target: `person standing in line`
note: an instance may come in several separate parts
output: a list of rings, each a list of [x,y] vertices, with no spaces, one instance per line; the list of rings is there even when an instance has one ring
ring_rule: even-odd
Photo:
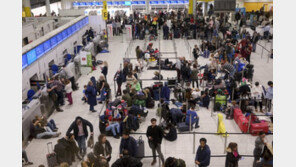
[[[87,125],[89,127],[91,132],[91,137],[93,134],[93,125],[88,121],[79,116],[77,116],[75,120],[76,121],[73,121],[66,133],[67,136],[69,136],[73,129],[74,133],[74,137],[78,144],[80,151],[81,156],[82,156],[83,158],[86,153],[86,142],[88,135]]]
[[[195,164],[199,166],[200,167],[205,167],[209,166],[210,162],[211,152],[209,146],[205,143],[207,143],[207,140],[205,138],[201,138],[200,141],[200,145],[197,150],[195,160]]]
[[[161,151],[161,144],[163,136],[163,132],[161,128],[160,127],[156,125],[156,121],[158,121],[154,118],[151,119],[151,124],[147,129],[146,135],[148,139],[149,145],[152,150],[153,156],[153,160],[151,164],[151,166],[155,165],[156,163],[156,151],[157,151],[159,156],[161,160],[163,165],[164,165],[164,159],[163,155]]]
[[[100,72],[104,75],[106,83],[107,81],[108,68],[108,64],[107,61],[104,61],[103,63],[103,67],[101,69],[102,71]]]
[[[69,105],[72,105],[73,104],[72,93],[73,89],[72,91],[72,82],[71,84],[70,80],[66,79],[64,85],[65,83],[65,88],[67,99],[68,97]]]
[[[176,65],[175,66],[177,73],[177,78],[179,84],[181,80],[181,65],[182,67],[181,58],[182,60],[181,56],[180,58],[176,60]]]
[[[106,135],[104,134],[100,134],[100,136],[98,138],[98,143],[97,141],[94,147],[94,151],[93,151],[96,156],[99,157],[103,158],[103,159],[107,160],[108,163],[111,159],[112,149],[112,147],[110,143],[106,138]]]
[[[199,49],[197,45],[194,45],[193,52],[192,51],[195,61],[199,60],[198,59],[200,50]]]
[[[253,86],[251,92],[252,90],[252,96],[254,99],[254,105],[256,113],[258,110],[257,107],[259,102],[260,112],[263,112],[262,107],[262,96],[263,92],[262,85],[259,84],[259,82],[255,82],[255,85]]]
[[[86,95],[88,104],[90,105],[89,110],[93,112],[96,112],[96,110],[94,110],[94,106],[98,105],[97,104],[96,93],[97,95],[96,90],[94,86],[92,81],[89,81],[89,82],[86,89],[85,94]]]
[[[259,161],[264,149],[264,147],[266,144],[265,136],[266,136],[264,132],[259,132],[259,136],[256,138],[255,143],[255,147],[253,152],[254,158],[253,167],[257,167],[257,164]]]
[[[195,88],[194,84],[195,85],[194,83],[196,83],[196,87],[198,88],[199,87],[198,80],[198,73],[197,64],[193,64],[193,68],[191,72],[192,87]]]
[[[265,97],[267,101],[266,108],[267,106],[267,112],[270,112],[271,110],[271,106],[273,98],[273,82],[271,81],[269,81],[268,84],[269,87],[267,88]]]
[[[65,64],[64,68],[63,68],[67,76],[67,77],[71,82],[72,90],[74,91],[78,90],[78,88],[76,84],[73,72],[68,68],[67,68]]]
[[[241,158],[241,155],[239,155],[237,147],[237,143],[232,142],[230,143],[229,143],[228,147],[226,151],[227,151],[225,166],[226,167],[238,167],[238,162]]]
[[[120,70],[118,70],[115,74],[114,79],[116,82],[118,86],[116,94],[116,96],[121,96],[122,95],[121,90],[121,88],[124,78],[123,72]]]

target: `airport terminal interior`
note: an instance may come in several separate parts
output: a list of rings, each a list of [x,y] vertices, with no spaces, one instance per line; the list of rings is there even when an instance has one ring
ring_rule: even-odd
[[[22,0],[23,7],[22,22],[22,166],[44,167],[142,167],[206,167],[252,167],[273,166],[273,0],[183,0],[179,1],[157,0],[106,0]]]

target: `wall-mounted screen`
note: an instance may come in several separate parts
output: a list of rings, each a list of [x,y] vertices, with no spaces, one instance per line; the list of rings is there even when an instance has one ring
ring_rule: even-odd
[[[126,6],[130,6],[131,5],[131,1],[124,1],[124,5]]]
[[[41,57],[42,55],[43,57],[44,52],[44,48],[43,43],[39,45],[35,48],[37,58]]]
[[[72,35],[72,29],[71,28],[67,28],[68,37]]]
[[[138,1],[138,4],[141,5],[145,5],[145,1]]]
[[[67,30],[63,30],[62,32],[63,40],[65,40],[66,39],[68,35]]]
[[[22,69],[23,69],[28,66],[27,57],[27,55],[25,54],[23,55],[22,56]]]
[[[113,2],[109,1],[107,3],[108,6],[111,5],[109,6],[113,5]]]
[[[54,48],[57,44],[57,40],[56,36],[52,37],[50,40],[51,44],[51,48]]]
[[[50,40],[48,40],[43,43],[44,51],[45,52],[49,52],[47,51],[51,50],[51,45]]]
[[[132,1],[131,4],[133,5],[137,5],[138,3],[138,1]]]
[[[58,44],[63,41],[63,38],[62,33],[60,33],[56,35],[57,38],[57,42]]]
[[[27,55],[27,59],[28,65],[32,64],[35,60],[36,62],[37,56],[36,58],[36,53],[35,49],[33,49],[26,53]]]

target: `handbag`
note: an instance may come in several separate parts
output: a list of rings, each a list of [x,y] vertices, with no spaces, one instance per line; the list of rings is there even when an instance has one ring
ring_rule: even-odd
[[[92,134],[88,140],[87,145],[87,146],[91,148],[95,147],[94,146],[94,139]]]

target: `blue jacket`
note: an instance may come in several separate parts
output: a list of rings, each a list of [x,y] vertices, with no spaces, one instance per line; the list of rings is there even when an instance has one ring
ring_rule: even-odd
[[[161,99],[162,97],[165,101],[169,101],[170,99],[170,90],[168,86],[166,85],[162,88],[161,93]]]
[[[199,161],[200,163],[199,167],[200,165],[200,167],[203,166],[209,166],[210,162],[210,159],[211,153],[210,149],[208,145],[205,145],[205,146],[202,150],[200,145],[198,148],[196,154],[195,161]]]
[[[137,148],[137,144],[136,140],[132,137],[131,136],[127,139],[123,139],[123,138],[121,139],[120,148],[120,153],[121,155],[124,149],[128,150],[130,156],[134,157],[136,156]]]
[[[188,110],[186,113],[186,121],[185,119],[186,124],[188,124],[189,126],[190,120],[190,114],[191,116],[191,124],[193,124],[197,118],[197,113],[194,111]]]
[[[88,85],[86,90],[85,93],[88,99],[88,103],[89,105],[93,105],[93,106],[97,105],[96,92],[96,90],[94,86],[92,86]]]

